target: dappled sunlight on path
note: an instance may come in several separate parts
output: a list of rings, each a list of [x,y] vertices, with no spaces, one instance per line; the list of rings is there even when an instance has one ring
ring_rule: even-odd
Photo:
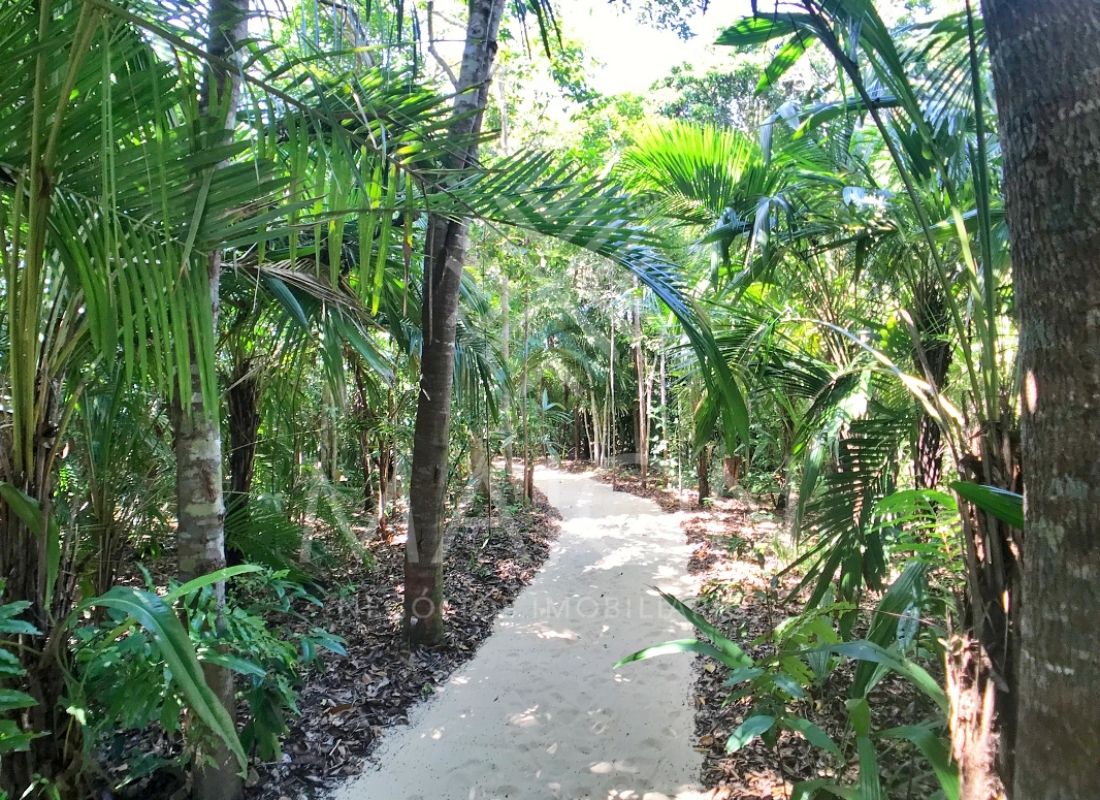
[[[659,659],[613,672],[612,665],[621,657],[655,642],[692,636],[690,627],[661,600],[654,586],[684,596],[694,592],[685,568],[688,554],[677,515],[663,513],[655,503],[619,492],[582,475],[539,470],[535,482],[563,515],[562,532],[544,569],[497,621],[494,634],[436,697],[413,712],[410,726],[388,733],[363,773],[336,792],[333,800],[482,800],[510,798],[586,800],[693,800],[702,796],[696,779],[702,757],[692,749],[691,662],[684,658]]]

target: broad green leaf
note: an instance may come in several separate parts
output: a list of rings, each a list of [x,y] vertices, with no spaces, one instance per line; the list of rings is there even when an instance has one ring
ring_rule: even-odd
[[[675,653],[692,652],[711,657],[722,663],[726,663],[726,655],[710,644],[695,638],[680,640],[674,640],[645,648],[620,660],[612,668],[617,669],[623,665],[637,661],[644,660],[657,656]]]
[[[24,733],[14,720],[6,719],[0,719],[0,755],[13,752],[25,752],[33,740],[46,734],[40,733]]]
[[[27,708],[35,706],[36,702],[32,696],[20,691],[0,688],[0,713],[5,713],[9,711],[23,708]]]
[[[762,44],[777,38],[792,34],[795,30],[794,24],[786,18],[747,17],[737,21],[734,25],[722,31],[715,43],[716,45],[742,47]]]
[[[953,761],[941,738],[929,726],[919,725],[909,725],[884,730],[878,733],[879,738],[896,739],[904,739],[913,743],[930,763],[938,779],[946,800],[959,800],[960,787],[957,763]]]
[[[951,488],[962,497],[998,519],[1023,531],[1024,525],[1023,497],[1016,493],[995,487],[962,481],[955,481],[950,484]]]
[[[784,74],[790,70],[806,50],[806,37],[800,33],[790,39],[773,58],[761,76],[755,89],[755,93],[759,95],[775,84]]]
[[[730,753],[738,751],[754,739],[771,729],[776,723],[775,717],[768,715],[756,715],[745,720],[733,733],[728,740],[725,749]]]
[[[153,636],[168,669],[190,707],[216,735],[223,740],[236,756],[242,771],[247,768],[247,760],[239,740],[232,718],[207,684],[193,646],[186,631],[177,616],[160,597],[131,587],[116,586],[103,595],[84,602],[78,607],[77,612],[97,605],[115,609],[132,617]]]
[[[801,699],[806,696],[799,682],[793,677],[785,672],[781,672],[776,675],[774,679],[776,685],[782,690],[795,699]]]
[[[718,628],[692,609],[672,595],[663,591],[658,590],[663,598],[700,631],[714,642],[724,655],[720,660],[732,669],[744,666],[751,666],[753,662],[736,643],[724,636]]]
[[[849,721],[857,736],[866,737],[870,734],[871,719],[870,708],[866,699],[862,698],[850,699],[845,702],[849,715]]]
[[[765,670],[761,668],[752,666],[738,668],[732,671],[724,682],[725,686],[732,686],[747,680],[751,680],[764,674]]]
[[[863,640],[856,641],[816,648],[807,652],[822,651],[857,659],[886,665],[906,678],[937,704],[943,713],[949,713],[949,703],[943,690],[927,671],[910,660],[900,657],[873,643]]]
[[[792,716],[784,718],[783,723],[789,728],[802,734],[804,738],[812,744],[832,754],[839,760],[843,759],[843,755],[840,749],[833,739],[819,727],[805,718]]]
[[[262,678],[266,676],[266,670],[254,662],[234,655],[221,653],[213,650],[202,653],[201,661],[216,664],[242,674]]]
[[[163,602],[170,605],[175,601],[210,585],[244,574],[262,572],[263,568],[259,566],[250,564],[224,568],[202,575],[187,582],[164,594],[162,598]]]
[[[860,769],[859,785],[861,800],[882,800],[881,784],[877,757],[873,742],[866,736],[858,736],[857,741],[857,747]]]

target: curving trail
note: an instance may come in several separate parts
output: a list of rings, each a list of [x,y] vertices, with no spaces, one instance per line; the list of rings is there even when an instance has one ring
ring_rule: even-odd
[[[689,554],[676,515],[664,513],[654,502],[617,492],[589,477],[540,468],[535,482],[564,516],[561,534],[543,570],[498,619],[493,634],[435,698],[414,710],[410,726],[388,733],[364,772],[338,790],[332,800],[544,800],[692,800],[703,797],[697,783],[702,757],[692,749],[691,660],[686,656],[660,658],[611,671],[620,657],[655,642],[691,636],[691,628],[656,595],[654,584],[682,596],[694,594],[685,568]]]

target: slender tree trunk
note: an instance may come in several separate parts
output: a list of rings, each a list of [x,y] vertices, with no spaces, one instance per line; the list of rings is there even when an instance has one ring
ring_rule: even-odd
[[[227,516],[247,513],[248,501],[253,480],[259,428],[262,420],[259,408],[261,389],[259,379],[253,372],[251,359],[244,358],[235,364],[227,394],[229,413],[230,450],[228,458],[229,468],[229,492],[226,500]]]
[[[709,470],[709,446],[704,446],[700,451],[697,457],[696,462],[698,493],[698,503],[701,508],[710,495]]]
[[[615,441],[617,430],[615,415],[615,324],[614,308],[610,318],[609,355],[609,380],[607,433],[608,437],[607,456],[612,472],[612,490],[617,491],[617,465],[615,461]]]
[[[506,367],[510,365],[510,307],[509,278],[506,270],[502,273],[501,288],[501,315],[502,319],[501,342],[501,351],[503,360]],[[509,480],[513,474],[513,449],[511,440],[512,432],[511,423],[512,409],[510,393],[506,387],[503,391],[502,406],[505,442],[504,448],[505,474]]]
[[[667,487],[667,470],[665,469],[670,450],[669,419],[667,403],[668,399],[667,394],[666,359],[664,344],[664,338],[663,333],[658,343],[660,347],[659,362],[659,393],[661,436],[660,448],[661,456],[665,463],[661,469],[661,482],[662,488]]]
[[[175,417],[178,518],[177,548],[180,580],[184,581],[225,567],[223,473],[219,412],[203,403],[197,362],[192,358],[192,397],[179,400],[190,408],[177,407]],[[223,743],[211,739],[211,743],[196,755],[193,771],[193,797],[197,800],[231,800],[239,795],[242,787],[235,758]],[[238,46],[247,36],[248,0],[212,0],[210,7],[208,51],[215,57],[233,63]],[[227,138],[232,136],[240,88],[234,71],[215,64],[209,68],[202,100],[205,112],[222,116],[225,120]],[[233,677],[230,670],[207,663],[204,670],[208,685],[232,716],[236,706]],[[216,251],[208,255],[208,278],[215,338],[219,308],[219,285],[221,270],[221,253]],[[224,604],[225,582],[218,582],[214,587],[219,604]]]
[[[601,427],[601,416],[597,399],[594,391],[590,391],[589,398],[590,411],[587,416],[591,420],[592,430],[590,435],[591,451],[591,458],[597,468],[603,465],[604,454],[603,447],[604,436]]]
[[[528,395],[529,391],[529,371],[528,367],[529,357],[528,345],[529,341],[529,297],[526,285],[526,276],[525,276],[524,299],[524,320],[523,333],[524,337],[522,383],[521,399],[522,403],[522,419],[524,455],[523,482],[523,500],[530,503],[533,499],[533,481],[530,446],[528,409],[529,405]]]
[[[1010,229],[1016,305],[1019,316],[1023,470],[1026,480],[1026,536],[1023,549],[1021,594],[1016,602],[1019,640],[1012,800],[1083,800],[1096,797],[1100,779],[1100,527],[1100,198],[1100,5],[1093,0],[985,0],[1005,168],[1006,210]]]
[[[638,399],[637,440],[637,449],[639,461],[640,481],[642,489],[646,489],[648,476],[649,438],[649,419],[648,408],[647,375],[641,317],[641,294],[635,277],[635,297],[633,313],[635,348],[635,363]]]
[[[573,464],[581,461],[581,405],[573,405]]]
[[[924,369],[926,379],[941,393],[946,387],[948,373],[952,359],[953,345],[946,335],[950,324],[950,317],[943,295],[936,284],[929,282],[918,287],[914,301],[914,325],[920,338],[920,350],[917,359]],[[938,487],[942,471],[944,444],[940,424],[923,409],[919,419],[914,461],[914,481],[917,488],[932,489]]]
[[[466,257],[468,222],[433,216],[429,218],[424,274],[422,324],[424,328],[420,383],[414,439],[409,522],[405,566],[405,625],[411,642],[430,645],[441,644],[444,635],[442,611],[444,520],[456,327],[461,277]],[[471,0],[466,38],[450,132],[453,139],[480,133],[504,0]],[[447,159],[449,169],[460,170],[476,159],[477,146],[475,142]]]

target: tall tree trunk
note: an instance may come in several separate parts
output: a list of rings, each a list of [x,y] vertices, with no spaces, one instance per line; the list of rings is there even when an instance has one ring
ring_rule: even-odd
[[[510,307],[509,278],[506,270],[502,273],[501,288],[501,315],[502,319],[501,340],[501,351],[503,362],[507,368],[510,364]],[[505,475],[509,480],[513,474],[513,456],[511,419],[512,411],[512,397],[506,386],[503,390],[502,409],[505,443],[504,447]]]
[[[581,405],[573,405],[573,463],[580,463],[581,459]]]
[[[640,481],[642,489],[646,489],[648,476],[649,438],[649,419],[648,408],[647,375],[642,328],[641,309],[641,294],[635,277],[635,297],[633,313],[635,348],[635,364],[637,384],[638,403],[637,440],[636,444],[639,461]]]
[[[670,452],[669,422],[667,402],[667,391],[666,359],[663,333],[658,343],[660,347],[659,362],[659,394],[661,434],[660,449],[661,457],[664,462],[661,469],[661,485],[663,489],[667,486],[667,465]]]
[[[946,336],[950,323],[950,316],[942,293],[934,282],[919,285],[914,300],[914,325],[919,335],[920,349],[916,359],[922,367],[928,382],[941,392],[946,388],[947,378],[952,358],[953,344]],[[932,489],[937,488],[941,476],[944,451],[944,443],[940,424],[923,409],[919,419],[914,460],[914,481],[917,488]]]
[[[615,452],[617,425],[615,413],[615,317],[613,308],[610,319],[609,352],[609,379],[607,413],[607,432],[608,440],[606,449],[608,462],[612,472],[612,490],[617,491],[617,465],[615,461]]]
[[[709,470],[709,446],[703,446],[697,456],[696,463],[698,491],[698,503],[701,508],[710,495]]]
[[[180,399],[174,414],[177,470],[178,531],[177,535],[178,573],[181,583],[225,567],[223,473],[219,412],[217,408],[207,408],[203,402],[198,367],[193,351],[191,369],[191,397]],[[247,38],[248,0],[212,0],[210,7],[208,52],[221,61],[209,67],[203,92],[202,102],[205,113],[224,117],[227,138],[232,136],[240,88],[234,69],[225,69],[224,62],[234,63],[239,44]],[[193,797],[197,800],[230,800],[240,794],[242,787],[235,758],[225,744],[207,737],[212,742],[195,756],[193,778]],[[205,662],[204,672],[211,689],[232,716],[236,705],[233,677],[230,670]],[[215,339],[218,319],[221,254],[216,251],[208,255],[208,278]],[[219,582],[214,586],[219,605],[224,603],[225,582]]]
[[[1016,302],[1019,317],[1022,388],[1022,455],[1026,486],[1026,527],[1020,595],[1016,602],[1019,625],[1013,800],[1082,800],[1095,797],[1100,783],[1100,553],[1100,295],[1100,157],[1100,5],[1093,0],[985,0],[1005,169],[1006,209],[1010,230]]]
[[[524,301],[524,320],[523,333],[524,337],[522,383],[521,397],[522,405],[523,451],[524,458],[523,477],[523,490],[522,495],[525,502],[533,502],[533,481],[530,444],[529,420],[528,415],[529,400],[528,396],[529,390],[529,296],[527,288],[525,274]]]
[[[431,216],[429,220],[424,270],[422,323],[424,327],[420,385],[414,439],[409,522],[405,566],[405,625],[411,642],[432,645],[440,644],[444,635],[442,611],[444,510],[448,470],[449,427],[453,381],[455,341],[460,284],[466,256],[468,221]],[[497,49],[497,36],[504,0],[471,0],[465,45],[449,133],[453,139],[465,139],[480,132],[488,93],[490,73]],[[477,158],[476,142],[447,157],[447,168],[461,170]]]
[[[602,420],[597,399],[594,391],[590,391],[589,396],[590,412],[587,416],[591,420],[592,428],[590,437],[591,449],[591,458],[597,468],[602,466],[604,461],[604,450],[603,446],[604,436],[602,429]]]
[[[229,413],[230,452],[228,457],[229,469],[229,492],[226,500],[227,516],[246,512],[254,475],[255,461],[261,417],[259,406],[261,395],[260,381],[252,368],[251,358],[243,358],[235,364],[227,394]]]

